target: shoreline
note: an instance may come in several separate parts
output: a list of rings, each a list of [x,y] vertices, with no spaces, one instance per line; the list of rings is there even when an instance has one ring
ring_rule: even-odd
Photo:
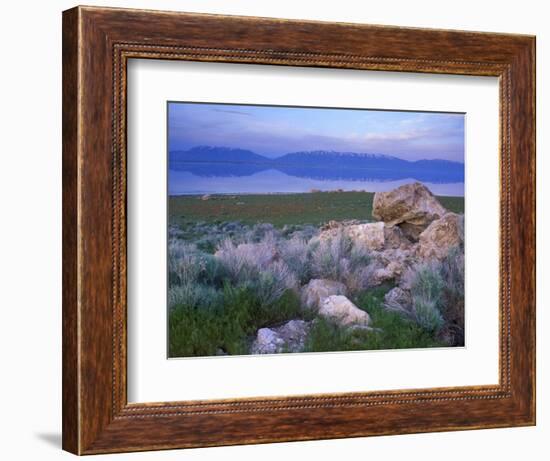
[[[191,197],[196,197],[209,196],[212,198],[219,196],[270,196],[293,195],[302,195],[325,194],[336,194],[357,193],[374,194],[377,192],[373,192],[364,190],[315,190],[317,191],[293,192],[265,192],[261,193],[255,192],[209,192],[205,191],[188,193],[168,194],[168,198]],[[464,195],[451,195],[433,194],[437,197],[466,199]]]

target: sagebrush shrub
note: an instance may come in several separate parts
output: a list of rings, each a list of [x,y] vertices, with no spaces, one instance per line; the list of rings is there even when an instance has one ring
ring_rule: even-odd
[[[422,328],[431,333],[434,333],[440,330],[444,324],[444,320],[438,307],[436,301],[419,296],[417,297],[413,296],[413,305],[416,321]]]
[[[236,245],[229,239],[223,240],[215,254],[228,277],[235,283],[240,283],[254,279],[257,274],[263,270],[265,270],[274,259],[276,254],[276,249],[272,238],[268,237],[266,240],[258,243],[244,243]]]
[[[273,225],[269,223],[257,223],[245,233],[245,242],[254,243],[271,241],[276,240],[281,232],[275,229]]]
[[[442,261],[440,267],[441,275],[444,281],[447,300],[450,304],[461,303],[463,304],[464,300],[464,288],[465,284],[464,277],[464,269],[465,265],[464,252],[457,247],[451,249],[447,255]]]
[[[374,284],[374,274],[376,270],[376,266],[372,264],[364,266],[359,266],[347,270],[342,281],[347,287],[351,294],[356,294],[371,288]]]
[[[361,245],[353,244],[349,256],[350,266],[352,270],[365,267],[369,265],[372,259],[369,251],[365,245]]]
[[[285,262],[281,261],[276,261],[266,269],[260,272],[252,283],[255,292],[261,303],[268,305],[272,304],[284,294],[287,290],[297,288],[298,282],[294,273],[289,268]]]
[[[298,288],[298,278],[295,271],[291,269],[285,259],[281,257],[276,235],[272,232],[266,232],[262,241],[255,243],[244,243],[236,245],[229,240],[224,240],[215,255],[231,281],[236,285],[245,286],[253,290],[260,301],[267,305],[272,304],[283,295],[286,290]],[[296,271],[303,271],[307,262],[300,253],[303,249],[297,241],[292,244],[283,246]]]
[[[311,265],[308,242],[304,239],[299,237],[293,237],[288,240],[282,240],[278,245],[278,249],[281,259],[286,263],[288,267],[295,275],[298,280],[302,283],[306,283],[311,277]]]
[[[314,237],[318,236],[320,231],[318,227],[311,225],[285,225],[281,232],[283,237],[287,238],[299,238],[308,241]]]
[[[222,298],[221,292],[214,288],[196,283],[186,284],[180,285],[171,285],[168,291],[168,304],[170,309],[171,309],[179,305],[191,308],[213,308],[221,302]]]
[[[415,271],[414,281],[411,287],[411,295],[425,299],[431,299],[437,304],[441,298],[442,290],[444,287],[444,281],[440,272],[440,264],[437,262],[429,262],[431,263],[417,264],[414,269]]]
[[[189,285],[194,283],[198,280],[202,267],[198,257],[196,247],[194,246],[178,240],[170,240],[168,248],[168,265],[171,283],[174,283],[180,285]]]
[[[436,262],[431,262],[424,264],[417,264],[407,271],[404,276],[406,282],[411,288],[411,294],[414,318],[419,325],[427,331],[435,333],[443,326],[444,320],[441,311],[441,303],[443,291],[445,283],[440,272],[441,271],[440,264]]]
[[[313,275],[319,278],[324,278],[339,281],[343,283],[347,286],[351,293],[356,293],[372,286],[374,267],[370,265],[371,259],[370,253],[366,247],[356,243],[342,232],[338,232],[333,238],[318,241],[314,240],[311,245],[311,271]]]
[[[313,242],[311,254],[313,271],[317,277],[340,281],[345,270],[346,270],[344,260],[352,248],[352,244],[351,240],[341,232],[331,238]]]
[[[453,345],[464,345],[464,325],[465,317],[464,290],[465,286],[464,279],[464,267],[465,263],[463,250],[457,247],[452,249],[445,258],[441,261],[441,274],[445,282],[445,287],[443,291],[442,310],[444,318],[449,324],[453,339]]]
[[[209,285],[213,285],[220,286],[223,278],[223,270],[218,259],[212,255],[203,253],[200,258],[201,271],[199,275],[199,280],[203,283]]]
[[[170,285],[191,285],[195,283],[203,283],[209,285],[221,286],[221,283],[223,274],[219,262],[213,255],[200,251],[195,245],[189,244],[183,241],[170,240],[168,250],[168,261],[169,279]]]

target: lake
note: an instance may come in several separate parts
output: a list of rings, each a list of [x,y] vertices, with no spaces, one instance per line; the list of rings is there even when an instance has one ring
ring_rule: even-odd
[[[313,189],[324,191],[341,189],[345,191],[358,190],[372,192],[387,191],[411,182],[419,181],[426,185],[435,195],[446,196],[464,196],[464,181],[447,182],[440,180],[441,176],[432,177],[428,174],[416,174],[415,177],[408,176],[406,172],[381,170],[369,171],[327,169],[329,168],[308,169],[307,173],[297,170],[284,172],[277,169],[262,169],[256,172],[253,166],[222,164],[218,164],[215,169],[202,167],[195,164],[171,163],[169,171],[169,182],[168,189],[169,195],[214,194],[251,194],[274,193],[298,193],[309,192]]]

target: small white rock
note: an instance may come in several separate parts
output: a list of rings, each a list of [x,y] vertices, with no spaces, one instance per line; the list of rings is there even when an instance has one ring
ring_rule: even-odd
[[[334,295],[326,298],[322,303],[319,314],[324,317],[329,318],[344,326],[357,325],[362,325],[366,326],[370,324],[370,317],[368,313],[354,305],[347,297],[339,295]]]

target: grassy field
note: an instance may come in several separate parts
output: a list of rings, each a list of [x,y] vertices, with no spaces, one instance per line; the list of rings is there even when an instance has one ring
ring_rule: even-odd
[[[361,293],[355,300],[359,308],[367,311],[371,317],[373,327],[379,330],[374,333],[363,330],[349,329],[317,316],[313,312],[301,309],[299,300],[295,293],[288,291],[273,306],[263,306],[249,290],[225,286],[221,305],[215,308],[205,309],[196,309],[181,305],[171,309],[169,317],[169,357],[209,356],[218,355],[220,351],[230,355],[246,355],[258,329],[278,325],[292,319],[314,320],[302,352],[321,352],[398,349],[438,347],[446,346],[414,322],[382,307],[383,297],[391,287],[383,286]]]
[[[306,321],[310,325],[299,352],[312,352],[436,347],[464,344],[460,341],[463,322],[458,325],[455,313],[463,309],[463,249],[450,253],[446,260],[429,266],[413,265],[409,276],[415,315],[405,316],[384,308],[384,295],[398,283],[394,280],[376,281],[374,275],[377,269],[386,266],[360,244],[341,235],[328,240],[319,240],[320,224],[333,220],[356,219],[362,221],[372,220],[373,192],[320,192],[320,193],[245,195],[181,196],[170,196],[168,253],[169,357],[178,357],[251,354],[260,328],[279,328],[291,320]],[[300,289],[314,279],[332,280],[344,285],[348,299],[370,315],[374,331],[347,328],[302,304]],[[462,214],[465,200],[461,197],[438,197],[447,209]],[[440,332],[459,331],[448,340]],[[278,352],[293,352],[290,348]]]
[[[296,224],[308,224],[317,225],[332,220],[356,219],[361,220],[372,220],[372,205],[374,193],[364,192],[320,192],[318,193],[279,194],[234,195],[213,195],[207,200],[201,200],[201,196],[170,196],[169,201],[169,223],[174,224],[180,224],[191,221],[217,222],[230,221],[238,221],[248,224],[253,224],[261,222],[268,222],[277,227]],[[438,197],[443,206],[452,212],[464,213],[464,197]]]

